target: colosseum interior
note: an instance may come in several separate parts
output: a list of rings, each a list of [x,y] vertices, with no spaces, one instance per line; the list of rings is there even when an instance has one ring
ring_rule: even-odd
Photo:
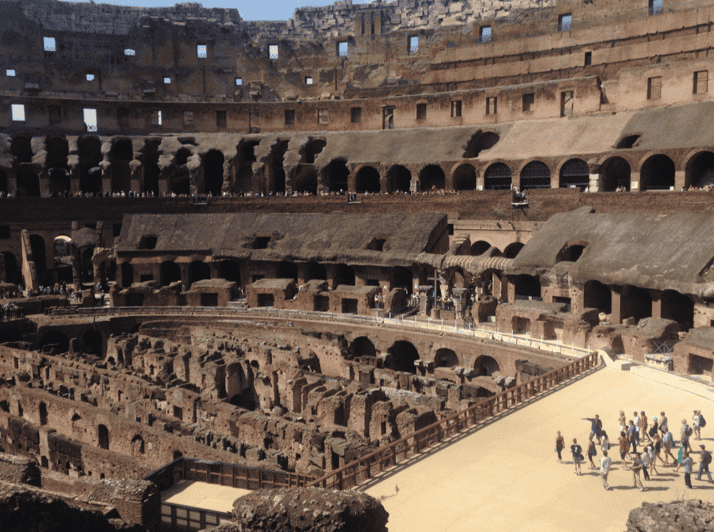
[[[394,465],[443,437],[463,419],[476,423],[597,365],[602,356],[711,384],[714,359],[714,102],[707,87],[713,47],[713,0],[397,0],[298,8],[290,21],[246,22],[236,9],[204,8],[199,4],[144,8],[50,0],[0,1],[0,308],[0,492],[44,493],[140,530],[198,530],[227,516],[163,503],[161,494],[179,481],[194,480],[243,488],[355,487],[385,466],[363,460],[374,455]]]

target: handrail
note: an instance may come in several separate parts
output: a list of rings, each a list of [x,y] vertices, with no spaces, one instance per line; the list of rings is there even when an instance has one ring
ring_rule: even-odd
[[[352,488],[393,466],[405,461],[422,450],[436,446],[446,438],[459,433],[474,425],[516,406],[533,397],[597,366],[599,358],[597,352],[586,356],[565,366],[535,378],[480,402],[393,442],[383,446],[308,484],[308,487],[318,487],[343,490]]]

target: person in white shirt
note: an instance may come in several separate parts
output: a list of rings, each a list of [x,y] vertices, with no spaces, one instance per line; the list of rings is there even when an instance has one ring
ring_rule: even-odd
[[[603,486],[605,490],[612,490],[608,483],[608,476],[610,469],[611,463],[611,459],[608,455],[607,451],[603,451],[603,457],[600,461],[601,477],[602,478]]]

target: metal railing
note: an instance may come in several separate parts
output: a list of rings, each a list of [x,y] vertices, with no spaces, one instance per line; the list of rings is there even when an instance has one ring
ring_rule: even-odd
[[[595,352],[565,366],[509,389],[407,436],[384,446],[312,482],[307,486],[334,489],[350,489],[409,459],[420,452],[438,445],[446,439],[468,429],[524,402],[558,385],[599,365],[599,356]]]
[[[222,512],[164,502],[162,502],[161,509],[161,530],[165,532],[186,532],[203,530],[208,527],[218,526],[221,521],[230,521],[233,516],[231,512]]]

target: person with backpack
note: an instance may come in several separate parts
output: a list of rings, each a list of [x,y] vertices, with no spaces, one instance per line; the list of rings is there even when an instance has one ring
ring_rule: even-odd
[[[697,480],[701,480],[702,474],[706,473],[709,483],[714,483],[711,474],[709,470],[709,466],[712,460],[712,454],[705,449],[705,445],[700,445],[701,452],[700,455],[700,464],[698,472]]]
[[[685,467],[684,478],[685,484],[688,489],[692,489],[691,480],[691,476],[693,464],[693,459],[688,455],[690,454],[686,451],[683,452],[683,457],[679,465],[675,469],[676,473],[682,465]]]
[[[701,428],[706,425],[706,421],[703,416],[699,410],[694,410],[693,423],[693,431],[695,436],[695,440],[701,440]]]
[[[665,459],[664,464],[668,465],[670,456],[672,459],[673,465],[677,464],[677,460],[672,453],[672,450],[674,446],[674,441],[673,436],[671,432],[667,430],[662,440],[662,444],[665,451]]]
[[[691,453],[691,446],[689,442],[689,439],[693,432],[693,430],[687,423],[686,419],[682,419],[682,426],[680,430],[680,437],[681,445],[685,450],[689,450]]]
[[[587,456],[590,462],[590,469],[593,470],[597,469],[597,468],[594,462],[593,458],[597,456],[596,445],[592,438],[589,441],[589,446],[587,452]]]
[[[571,452],[573,457],[573,461],[576,475],[581,475],[581,462],[584,458],[582,454],[582,447],[577,443],[577,439],[575,437],[573,440],[573,445],[571,445]]]
[[[628,436],[632,449],[632,454],[637,453],[638,435],[638,431],[635,425],[633,420],[629,420]]]
[[[666,416],[664,412],[660,413],[659,423],[660,431],[661,431],[663,435],[667,432],[668,432],[668,421]]]

